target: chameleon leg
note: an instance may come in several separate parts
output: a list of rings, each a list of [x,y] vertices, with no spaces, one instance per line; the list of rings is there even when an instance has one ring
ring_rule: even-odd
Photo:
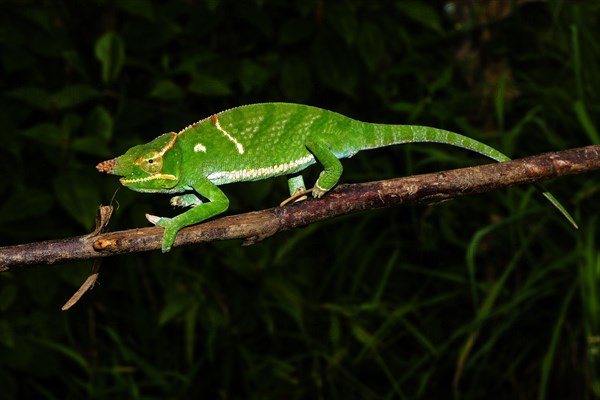
[[[223,192],[214,184],[204,177],[200,182],[192,185],[193,189],[201,195],[209,200],[209,202],[200,204],[177,216],[172,218],[168,218],[146,215],[147,219],[154,224],[165,228],[162,245],[162,252],[164,253],[169,251],[174,243],[177,232],[184,227],[199,223],[211,217],[226,211],[229,205],[229,200]]]
[[[288,179],[288,184],[290,195],[292,196],[298,192],[303,191],[306,189],[302,175],[299,175]]]
[[[288,179],[288,185],[290,193],[290,196],[280,203],[280,206],[283,206],[291,202],[296,202],[306,200],[307,198],[306,194],[312,192],[312,189],[306,190],[304,182],[302,175],[298,175],[298,176]]]
[[[282,202],[281,201],[280,206],[284,206],[286,204],[290,202],[296,202],[306,200],[307,198],[306,194],[313,190],[306,190],[304,180],[302,175],[299,175],[288,179],[288,185],[290,196]]]
[[[308,149],[323,166],[325,171],[322,171],[312,191],[314,197],[320,197],[337,184],[342,173],[343,168],[339,160],[322,140],[313,137],[309,137],[305,144]]]

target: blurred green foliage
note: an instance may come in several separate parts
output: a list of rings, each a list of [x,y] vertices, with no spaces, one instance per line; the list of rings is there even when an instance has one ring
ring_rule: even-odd
[[[598,210],[598,173],[562,178],[547,186],[576,214],[582,229],[575,231],[531,188],[520,188],[433,205],[374,211],[328,221],[274,237],[249,248],[231,242],[105,259],[98,286],[68,313],[59,309],[86,276],[91,264],[46,266],[0,275],[0,386],[3,398],[92,399],[188,398],[261,399],[524,398],[589,398],[600,395],[600,356]],[[114,201],[113,230],[147,225],[143,212],[169,216],[168,197],[119,190],[117,179],[96,173],[95,163],[229,107],[261,101],[301,102],[326,108],[366,121],[431,125],[467,134],[516,157],[598,142],[600,3],[591,1],[528,1],[216,0],[194,1],[106,0],[88,1],[0,1],[0,246],[84,234],[92,229],[96,206]],[[363,153],[345,162],[344,182],[366,181],[475,164],[486,160],[461,150],[435,145],[409,145]],[[285,179],[226,186],[234,213],[274,206],[286,195]]]

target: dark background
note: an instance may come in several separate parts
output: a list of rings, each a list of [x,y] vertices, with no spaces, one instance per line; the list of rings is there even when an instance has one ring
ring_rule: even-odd
[[[234,241],[104,259],[98,286],[68,313],[59,309],[86,277],[92,263],[46,266],[0,275],[0,382],[1,398],[94,399],[186,398],[194,395],[225,399],[417,399],[447,398],[476,399],[590,398],[600,394],[599,342],[600,256],[598,248],[598,173],[560,178],[547,185],[580,222],[576,232],[532,187],[521,187],[437,204],[363,212],[278,235],[249,248]],[[120,188],[117,178],[96,173],[94,165],[131,147],[230,107],[264,101],[299,102],[330,109],[364,121],[430,125],[466,134],[515,157],[598,143],[599,1],[391,1],[351,0],[61,1],[0,1],[0,246],[85,234],[92,230],[96,208],[115,200],[111,230],[148,226],[143,214],[174,215],[166,195],[139,194]],[[364,152],[344,162],[343,182],[361,182],[485,163],[488,159],[450,146],[417,144]],[[285,178],[222,187],[232,202],[229,214],[275,206],[288,195]],[[319,169],[307,171],[307,183],[312,183]]]

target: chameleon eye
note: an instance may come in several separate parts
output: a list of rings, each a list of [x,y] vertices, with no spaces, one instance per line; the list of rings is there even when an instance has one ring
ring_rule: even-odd
[[[146,172],[152,174],[159,173],[162,169],[163,161],[162,156],[157,156],[154,152],[140,159],[139,164],[142,169]]]

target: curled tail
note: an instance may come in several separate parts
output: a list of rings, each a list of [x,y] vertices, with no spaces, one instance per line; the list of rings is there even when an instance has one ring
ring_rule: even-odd
[[[445,144],[463,148],[479,153],[498,162],[509,161],[509,157],[497,150],[483,143],[463,135],[440,129],[422,126],[404,125],[370,124],[372,123],[359,123],[361,127],[357,127],[356,131],[362,130],[360,149],[363,150],[383,147],[396,144],[407,143],[430,142]],[[576,228],[578,227],[573,218],[558,200],[549,192],[543,189],[542,185],[537,185],[543,196]]]

